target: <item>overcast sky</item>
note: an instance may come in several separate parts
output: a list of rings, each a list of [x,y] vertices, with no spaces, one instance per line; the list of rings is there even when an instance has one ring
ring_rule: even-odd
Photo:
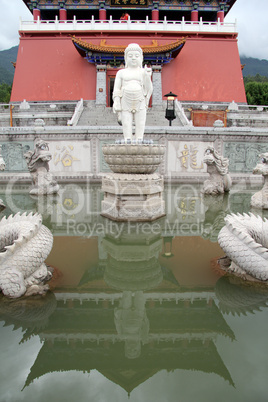
[[[239,36],[238,37],[238,41],[239,51],[241,56],[254,57],[268,60],[268,0],[237,0],[226,18],[226,22],[234,22],[237,18]],[[24,4],[22,0],[0,0],[0,50],[8,49],[19,44],[19,39],[18,30],[19,28],[19,19],[26,20],[32,20],[32,15]]]

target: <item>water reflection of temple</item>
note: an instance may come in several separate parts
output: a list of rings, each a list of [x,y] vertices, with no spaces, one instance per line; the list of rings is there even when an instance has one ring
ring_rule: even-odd
[[[73,370],[88,372],[95,369],[129,392],[143,382],[161,370],[197,370],[207,373],[215,373],[233,385],[232,377],[216,347],[218,337],[224,336],[233,341],[235,335],[223,317],[223,312],[241,313],[245,314],[266,304],[266,295],[258,290],[250,291],[222,278],[211,268],[223,253],[215,240],[222,225],[225,213],[236,211],[241,194],[234,194],[210,206],[210,200],[203,200],[197,187],[173,186],[166,195],[167,217],[150,224],[146,223],[117,224],[99,216],[98,211],[101,200],[100,193],[91,187],[75,187],[71,186],[64,187],[58,198],[33,200],[22,190],[5,196],[8,206],[8,214],[25,205],[27,209],[43,213],[45,224],[50,227],[54,235],[54,245],[47,262],[56,269],[51,284],[52,292],[44,298],[15,301],[0,300],[0,319],[24,330],[24,343],[32,336],[39,336],[43,344],[25,382],[26,386],[46,373]],[[238,292],[243,296],[236,300]],[[245,199],[250,200],[250,192]],[[243,208],[248,209],[246,201]]]
[[[219,335],[227,336],[230,340],[234,338],[234,334],[223,318],[221,310],[244,315],[267,305],[267,293],[258,287],[248,288],[240,283],[235,283],[223,277],[216,284],[216,293],[220,301],[220,310],[216,305],[216,299],[212,289],[202,290],[197,288],[185,289],[178,285],[168,290],[170,279],[163,274],[163,280],[159,288],[144,292],[145,308],[149,326],[148,336],[142,345],[141,354],[132,360],[125,355],[124,341],[118,332],[114,321],[115,311],[122,299],[122,293],[105,288],[104,281],[102,291],[92,291],[95,282],[100,280],[101,274],[88,279],[83,288],[66,292],[60,291],[49,293],[44,297],[39,296],[26,299],[11,300],[3,297],[0,298],[0,319],[7,325],[13,325],[14,329],[21,328],[23,332],[22,343],[34,336],[39,336],[42,342],[42,346],[38,354],[25,382],[25,387],[47,373],[74,370],[86,372],[96,369],[106,377],[123,388],[129,393],[140,384],[161,370],[197,370],[207,373],[215,373],[233,384],[231,376],[216,348],[215,341]],[[228,301],[222,299],[222,295],[227,295]]]
[[[218,277],[209,268],[207,258],[209,244],[218,251],[218,246],[204,239],[195,237],[195,258],[191,259],[192,249],[189,237],[185,238],[174,237],[168,240],[172,242],[172,257],[167,259],[164,250],[165,243],[160,232],[152,231],[152,223],[137,235],[137,227],[133,224],[130,231],[126,224],[116,239],[108,230],[103,237],[82,239],[72,236],[55,236],[55,245],[48,262],[56,268],[56,274],[52,283],[54,301],[44,325],[37,326],[31,325],[28,318],[22,319],[23,315],[27,316],[27,306],[24,305],[24,312],[18,319],[9,317],[9,323],[13,320],[15,326],[21,325],[27,333],[25,340],[31,335],[39,335],[42,346],[26,380],[25,387],[47,373],[73,370],[88,372],[95,369],[114,382],[118,384],[129,393],[140,384],[161,370],[197,370],[207,373],[215,373],[233,385],[232,377],[217,350],[216,343],[218,335],[234,340],[234,335],[217,306],[214,287]],[[43,312],[47,301],[51,307],[51,300],[44,298]],[[189,263],[187,271],[184,264],[187,259]],[[2,318],[7,319],[3,311]]]
[[[27,379],[27,385],[37,378],[49,372],[75,370],[88,372],[95,369],[122,387],[128,392],[159,371],[164,369],[169,371],[177,369],[192,370],[199,370],[206,373],[215,373],[232,383],[232,379],[219,354],[214,342],[218,334],[233,338],[233,333],[224,320],[220,312],[211,298],[207,300],[206,296],[201,294],[169,294],[169,300],[161,295],[144,295],[149,330],[143,340],[143,332],[140,335],[144,342],[141,352],[136,358],[130,359],[125,352],[124,335],[118,334],[114,319],[116,306],[120,304],[113,294],[97,304],[95,300],[82,301],[69,299],[65,301],[57,299],[57,308],[50,318],[49,325],[38,334],[44,343]]]

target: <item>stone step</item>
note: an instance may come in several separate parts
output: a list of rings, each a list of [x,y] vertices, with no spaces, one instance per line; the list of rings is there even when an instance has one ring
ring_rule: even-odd
[[[97,106],[97,107],[93,106],[90,102],[85,102],[84,107],[84,109],[78,122],[77,125],[82,126],[97,126],[116,125],[117,123],[116,115],[113,112],[111,108],[101,107]]]
[[[94,102],[89,101],[84,103],[84,109],[78,122],[77,125],[82,126],[106,126],[117,125],[117,116],[113,113],[112,108],[105,107],[99,106],[95,106]],[[160,106],[156,108],[149,108],[147,113],[146,126],[168,126],[169,122],[165,118],[165,108]],[[181,126],[182,124],[179,118],[176,118],[172,123],[172,125],[177,126]]]

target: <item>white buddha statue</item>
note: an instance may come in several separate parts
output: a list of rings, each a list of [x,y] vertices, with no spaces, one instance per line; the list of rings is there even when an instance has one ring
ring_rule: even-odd
[[[153,88],[151,78],[152,70],[146,66],[142,69],[143,55],[140,45],[133,43],[135,44],[129,44],[125,50],[125,68],[118,71],[116,75],[113,93],[113,111],[118,114],[118,121],[122,124],[124,137],[125,141],[132,140],[132,126],[134,120],[135,126],[135,134],[134,138],[137,142],[141,142],[143,139],[146,117],[146,113]]]

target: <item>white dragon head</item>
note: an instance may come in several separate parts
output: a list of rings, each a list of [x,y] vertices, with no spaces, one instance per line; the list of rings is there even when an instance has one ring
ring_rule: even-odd
[[[262,174],[264,176],[268,175],[268,152],[258,155],[261,159],[261,163],[258,163],[254,169],[253,170],[253,174]]]
[[[222,175],[224,175],[228,174],[229,160],[221,155],[215,150],[213,146],[208,146],[205,151],[205,155],[203,161],[205,163],[209,166],[214,165],[219,173]]]

